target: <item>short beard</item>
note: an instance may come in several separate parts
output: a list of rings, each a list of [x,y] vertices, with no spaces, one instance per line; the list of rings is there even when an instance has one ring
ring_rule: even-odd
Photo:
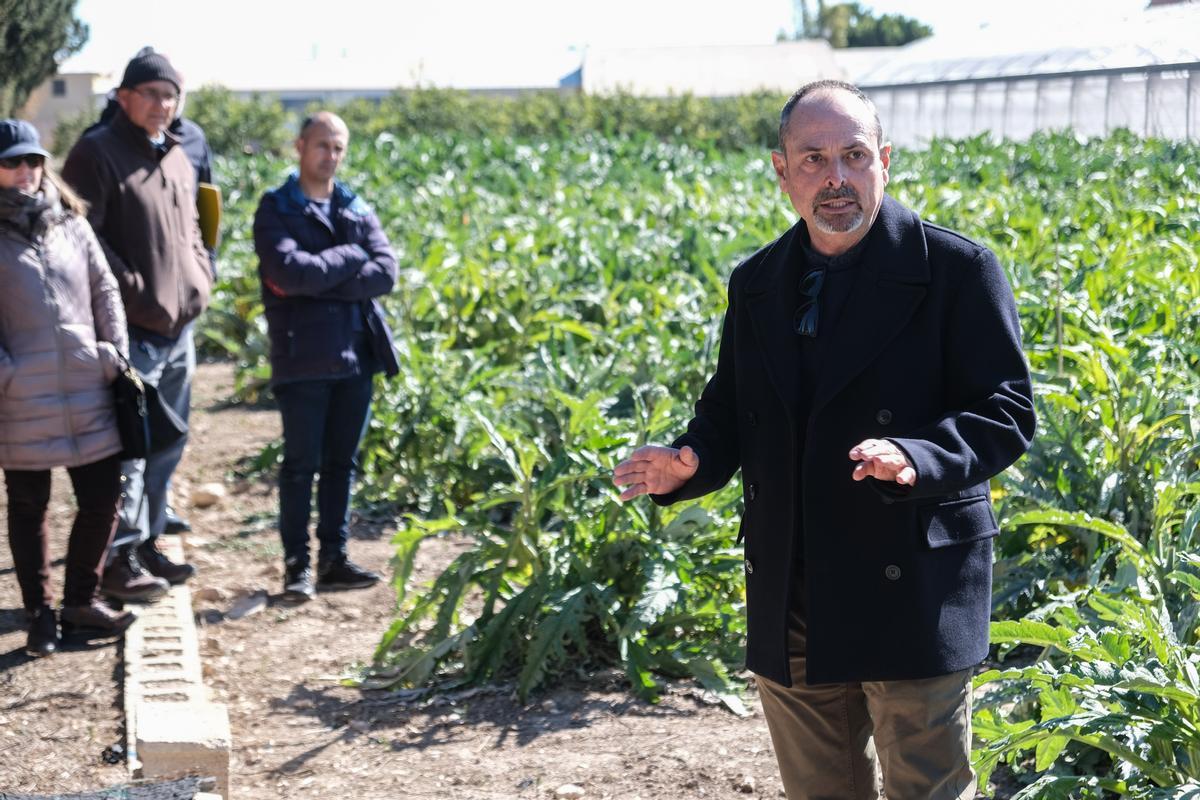
[[[865,220],[865,216],[856,191],[847,185],[839,189],[821,191],[814,200],[813,215],[813,225],[822,232],[828,234],[839,234],[853,231],[862,225]],[[835,199],[845,199],[855,201],[859,206],[857,213],[849,217],[841,216],[835,221],[828,221],[821,217],[820,203]]]
[[[818,212],[814,212],[813,221],[814,226],[823,233],[832,234],[839,234],[853,231],[862,225],[865,220],[865,215],[860,207],[857,213],[849,217],[841,217],[834,221],[828,221],[819,216]]]

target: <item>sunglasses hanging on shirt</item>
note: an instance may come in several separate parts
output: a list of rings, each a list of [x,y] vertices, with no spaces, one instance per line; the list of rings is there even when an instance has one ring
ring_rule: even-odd
[[[799,288],[803,299],[793,315],[793,327],[796,334],[801,336],[816,337],[818,328],[819,314],[818,298],[824,282],[825,272],[823,268],[808,271],[801,279]]]

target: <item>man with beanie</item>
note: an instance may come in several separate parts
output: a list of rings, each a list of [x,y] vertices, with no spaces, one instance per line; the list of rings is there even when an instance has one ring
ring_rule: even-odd
[[[181,74],[180,98],[174,111],[174,117],[166,130],[179,139],[179,146],[185,153],[192,164],[195,174],[195,185],[198,192],[200,184],[215,184],[212,166],[212,152],[203,129],[194,121],[183,116],[186,99],[186,93]],[[118,89],[114,88],[107,93],[105,106],[96,122],[87,128],[82,135],[86,135],[109,124],[121,108],[117,98]],[[190,531],[191,525],[176,513],[168,499],[165,515],[165,532],[169,534]],[[216,251],[206,246],[215,280],[217,273]],[[153,47],[144,47],[136,54],[135,58],[156,54]]]
[[[131,362],[183,420],[187,418],[196,359],[191,322],[206,308],[213,280],[211,264],[202,243],[195,202],[195,172],[177,137],[168,131],[180,99],[181,79],[164,55],[145,50],[129,62],[117,92],[119,108],[108,125],[85,133],[68,154],[62,175],[89,203],[89,218],[120,286],[129,326]],[[152,600],[164,594],[168,584],[181,584],[195,572],[191,565],[173,563],[156,548],[166,523],[167,488],[186,444],[186,436],[172,446],[122,466],[123,495],[120,519],[101,589],[109,596],[125,600]]]

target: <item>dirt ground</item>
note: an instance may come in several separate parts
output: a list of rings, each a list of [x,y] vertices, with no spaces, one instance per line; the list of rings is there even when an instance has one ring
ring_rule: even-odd
[[[228,364],[204,364],[199,369],[193,406],[192,437],[177,479],[178,506],[195,528],[185,539],[189,559],[200,569],[192,585],[206,679],[217,701],[228,704],[233,734],[231,781],[233,800],[334,797],[359,799],[448,798],[467,800],[566,797],[640,799],[782,797],[768,735],[755,696],[747,698],[753,715],[744,719],[710,703],[686,683],[673,687],[657,706],[640,702],[626,693],[619,675],[600,674],[519,703],[509,687],[419,697],[344,687],[338,682],[355,664],[367,661],[391,617],[395,595],[387,584],[364,591],[324,594],[300,609],[273,604],[236,622],[224,616],[239,600],[259,591],[278,594],[282,575],[274,488],[269,482],[238,480],[235,465],[279,434],[278,414],[271,408],[226,407],[233,371]],[[74,792],[114,786],[127,780],[124,763],[107,764],[103,756],[124,743],[119,645],[69,649],[38,662],[23,655],[24,616],[7,546],[0,547],[0,792]],[[357,519],[350,552],[358,562],[389,575],[391,525]],[[65,534],[73,508],[65,472],[56,471],[51,511],[55,586],[61,586]],[[463,543],[445,539],[423,549],[411,586],[429,580]],[[211,508],[190,508],[191,490],[209,482],[223,483],[227,496]]]

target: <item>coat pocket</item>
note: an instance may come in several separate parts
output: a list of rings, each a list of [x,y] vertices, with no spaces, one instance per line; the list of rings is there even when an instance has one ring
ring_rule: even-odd
[[[919,510],[919,523],[928,548],[938,548],[972,542],[997,536],[999,529],[988,496],[977,496],[923,506]]]

